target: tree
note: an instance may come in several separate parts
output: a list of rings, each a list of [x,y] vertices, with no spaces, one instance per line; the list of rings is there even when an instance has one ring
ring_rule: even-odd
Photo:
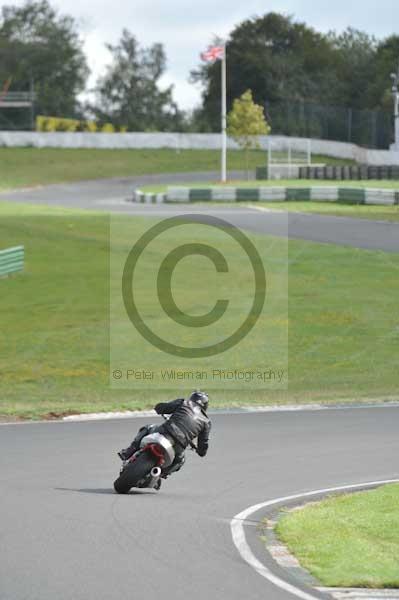
[[[227,41],[227,90],[229,111],[233,100],[238,97],[248,88],[252,90],[254,101],[265,107],[267,118],[275,133],[290,135],[318,137],[348,141],[348,137],[360,144],[378,144],[381,148],[389,142],[390,118],[385,109],[392,107],[389,91],[389,72],[397,69],[398,46],[399,36],[393,36],[379,43],[374,37],[350,27],[341,34],[333,33],[323,34],[291,17],[272,12],[240,22],[231,32]],[[204,130],[206,121],[214,132],[219,130],[221,85],[218,65],[202,65],[190,75],[192,81],[203,85],[202,110],[195,115],[199,127]]]
[[[263,135],[268,135],[271,129],[266,120],[264,115],[264,111],[262,107],[254,103],[251,90],[247,90],[240,98],[234,101],[232,110],[228,116],[228,135],[233,138],[246,153],[246,163],[247,177],[249,180],[249,150],[256,149],[260,148],[258,136]]]
[[[334,97],[337,87],[336,64],[336,53],[330,40],[304,24],[294,22],[292,18],[275,13],[269,13],[261,17],[253,18],[240,23],[232,32],[227,42],[227,78],[229,109],[231,108],[231,99],[239,97],[247,89],[251,89],[256,102],[264,106],[287,99],[294,100],[310,99],[317,101],[322,98],[325,103]],[[190,75],[192,82],[201,82],[204,88],[203,97],[203,110],[213,130],[217,131],[219,127],[221,85],[218,64],[202,65]]]
[[[81,116],[78,95],[83,91],[89,73],[85,57],[82,50],[82,43],[79,37],[75,20],[69,16],[60,16],[51,6],[47,0],[27,0],[22,6],[8,5],[2,7],[0,21],[0,86],[11,77],[12,79],[11,91],[28,91],[33,86],[36,93],[36,113],[52,116],[73,117]]]
[[[369,107],[382,107],[390,112],[393,110],[392,89],[392,83],[391,74],[397,72],[399,64],[399,35],[392,35],[378,44],[376,52],[375,63],[375,76],[370,79],[367,91],[367,99]]]
[[[367,91],[370,84],[377,77],[376,62],[376,57],[377,41],[374,37],[350,27],[339,35],[333,32],[327,35],[336,52],[336,64],[338,77],[340,82],[337,100],[343,106],[348,106],[355,109],[364,109],[369,108]]]
[[[155,44],[148,48],[141,48],[136,39],[129,31],[124,29],[118,46],[106,45],[112,56],[112,62],[107,68],[105,75],[99,79],[96,89],[97,99],[92,109],[95,115],[101,120],[111,121],[116,126],[127,126],[130,131],[152,131],[157,130],[170,131],[178,129],[182,119],[181,115],[172,97],[173,85],[163,90],[159,89],[159,81],[165,71],[166,65],[166,58],[162,44]]]

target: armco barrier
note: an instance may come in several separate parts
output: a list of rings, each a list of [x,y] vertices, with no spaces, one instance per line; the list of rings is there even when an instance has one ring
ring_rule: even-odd
[[[24,267],[24,246],[19,246],[0,251],[0,277],[8,275],[14,273],[18,272],[23,271]]]
[[[136,190],[133,195],[133,201],[138,203],[157,204],[166,202],[167,200],[166,194],[145,193],[139,190]]]
[[[296,201],[300,202],[309,201],[335,202],[358,205],[399,205],[399,189],[382,189],[346,187],[339,187],[320,186],[307,188],[279,187],[240,188],[225,187],[195,188],[169,187],[166,193],[161,194],[145,193],[139,190],[134,191],[132,202],[156,204],[165,202],[176,203],[205,202],[240,202],[244,201],[253,202],[273,202]]]

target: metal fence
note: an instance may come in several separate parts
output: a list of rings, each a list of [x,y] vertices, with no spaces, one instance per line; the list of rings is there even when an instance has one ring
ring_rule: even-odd
[[[288,100],[273,103],[266,103],[265,112],[271,126],[274,135],[285,135],[348,142],[366,147],[380,149],[387,149],[393,141],[394,132],[393,123],[393,115],[390,111],[374,110],[362,110],[330,105],[323,105],[311,102]]]
[[[13,131],[22,130],[35,130],[35,106],[36,94],[33,92],[17,92],[8,92],[5,94],[0,94],[0,130],[9,130]]]
[[[277,102],[266,102],[265,107],[266,116],[272,128],[272,135],[278,135],[339,141],[353,143],[364,147],[376,149],[388,149],[394,140],[393,112],[380,110],[360,110],[339,106],[321,104],[298,100],[284,99]],[[17,131],[27,131],[35,129],[35,96],[29,92],[9,92],[6,97],[0,98],[0,130]],[[197,125],[198,130],[202,130],[199,123],[193,123],[190,131],[194,133]],[[214,121],[215,132],[219,131],[219,122]],[[214,107],[216,115],[220,109],[219,102]]]
[[[34,102],[35,98],[35,94],[31,92],[7,92],[6,94],[0,95],[0,108],[24,108],[31,107]]]
[[[24,270],[24,246],[19,246],[11,248],[0,251],[0,277],[6,276],[16,272],[20,272]]]

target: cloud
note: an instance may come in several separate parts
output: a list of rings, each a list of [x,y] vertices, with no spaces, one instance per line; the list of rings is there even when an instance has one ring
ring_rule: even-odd
[[[188,0],[132,0],[128,2],[124,0],[50,0],[60,12],[73,15],[78,21],[92,72],[91,87],[110,59],[104,43],[117,43],[123,28],[129,29],[144,47],[159,41],[164,44],[168,60],[168,70],[163,79],[164,84],[175,83],[175,97],[182,108],[191,108],[200,101],[198,88],[188,82],[189,72],[199,64],[199,54],[210,42],[214,34],[225,37],[243,20],[264,14],[272,10],[292,15],[297,19],[325,32],[334,29],[340,31],[350,26],[366,31],[380,38],[394,33],[395,23],[399,22],[399,2],[395,0],[358,0],[350,2],[346,0],[320,0],[316,3],[312,0],[265,0],[218,0],[205,0],[193,3]],[[7,4],[22,5],[24,0],[0,1],[0,6]]]

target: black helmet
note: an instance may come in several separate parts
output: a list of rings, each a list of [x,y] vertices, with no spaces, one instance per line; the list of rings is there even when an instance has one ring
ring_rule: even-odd
[[[200,405],[205,412],[208,408],[209,399],[208,395],[204,392],[197,390],[199,391],[194,391],[190,396],[189,400],[195,402]]]

